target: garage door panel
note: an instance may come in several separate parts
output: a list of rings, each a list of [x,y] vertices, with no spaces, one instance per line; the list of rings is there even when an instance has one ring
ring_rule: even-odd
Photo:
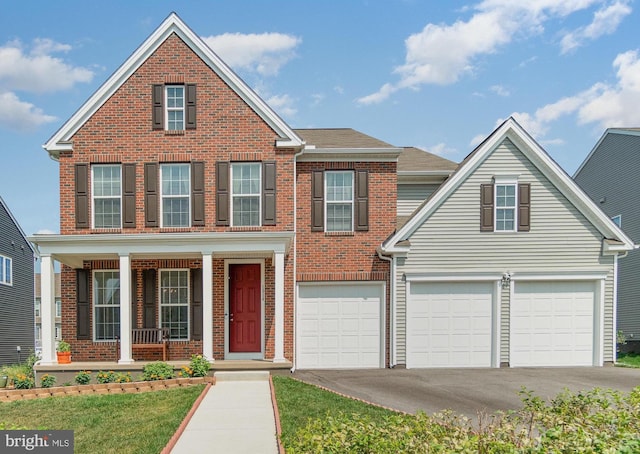
[[[407,305],[407,367],[490,367],[491,357],[493,286],[491,283],[430,282],[428,283],[412,283]]]
[[[300,285],[298,291],[298,329],[297,366],[302,369],[323,368],[380,368],[381,318],[381,305],[382,285],[378,284],[361,285],[347,284],[328,285]],[[315,331],[306,331],[300,328],[311,325],[310,319],[319,326]],[[315,343],[305,341],[309,336],[316,339]]]
[[[515,282],[514,299],[511,304],[510,362],[512,366],[566,366],[593,365],[595,294],[595,283],[587,281],[572,282]]]

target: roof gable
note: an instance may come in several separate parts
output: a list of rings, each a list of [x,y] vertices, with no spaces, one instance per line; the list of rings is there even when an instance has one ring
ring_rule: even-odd
[[[406,247],[398,243],[410,238],[413,233],[421,226],[450,195],[454,193],[461,184],[468,179],[485,160],[506,140],[510,140],[531,163],[590,221],[606,238],[616,240],[622,243],[620,251],[630,250],[634,248],[632,240],[612,221],[594,203],[525,130],[511,117],[495,130],[462,162],[457,170],[414,213],[409,220],[392,235],[383,245],[383,250],[390,253],[405,251]]]
[[[71,138],[91,117],[160,46],[168,37],[175,33],[197,55],[248,105],[280,136],[276,146],[287,147],[299,147],[303,145],[302,139],[236,74],[211,50],[201,38],[197,35],[180,19],[176,13],[171,13],[165,20],[72,116],[43,146],[53,158],[57,158],[60,152],[72,150]]]
[[[20,225],[9,209],[2,197],[0,197],[0,205],[4,210],[7,214],[16,228],[33,253],[36,254],[33,246],[26,236]]]
[[[601,145],[609,135],[615,134],[620,135],[624,135],[633,137],[637,140],[640,136],[640,128],[608,128],[601,137],[578,168],[574,173],[573,177],[575,180],[585,166],[588,164],[592,157],[597,152]]]

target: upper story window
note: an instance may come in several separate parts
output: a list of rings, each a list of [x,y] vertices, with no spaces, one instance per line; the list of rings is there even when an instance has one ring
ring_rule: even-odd
[[[61,317],[62,315],[62,304],[61,299],[57,298],[55,300],[55,317]]]
[[[166,86],[165,93],[166,91],[166,108],[167,112],[166,119],[166,130],[184,130],[185,111],[184,86]]]
[[[614,216],[610,219],[619,227],[621,227],[622,219],[621,220],[621,215],[617,215],[615,216]]]
[[[262,185],[261,176],[261,163],[231,163],[232,195],[232,226],[260,226],[261,216],[261,189]]]
[[[93,215],[93,228],[121,228],[121,195],[122,190],[121,177],[121,165],[92,165],[92,185]]]
[[[353,231],[354,177],[352,171],[326,171],[325,176],[326,224],[326,231],[330,232],[335,231]]]
[[[518,178],[513,176],[494,176],[494,184],[481,184],[481,215],[480,230],[491,232],[521,232],[530,230],[530,183],[518,183]]]
[[[94,271],[93,284],[94,320],[94,336],[95,340],[115,340],[120,334],[120,286],[119,271],[101,271]]]
[[[496,184],[495,189],[495,217],[496,221],[495,228],[496,231],[515,231],[516,221],[516,189],[517,185],[513,182],[508,184]]]
[[[9,285],[13,285],[12,272],[12,258],[0,255],[0,284]]]
[[[311,231],[342,232],[369,231],[369,201],[368,192],[369,172],[365,170],[313,170],[311,177],[311,193],[312,197],[311,210]]]
[[[191,166],[188,164],[161,164],[161,211],[162,227],[188,227],[190,224],[190,197],[191,187],[190,170]]]
[[[40,297],[36,297],[38,298],[35,298],[34,312],[35,317],[40,317],[41,315],[41,301]]]
[[[152,126],[154,130],[178,131],[182,131],[196,128],[196,84],[159,84],[153,85],[152,96]]]

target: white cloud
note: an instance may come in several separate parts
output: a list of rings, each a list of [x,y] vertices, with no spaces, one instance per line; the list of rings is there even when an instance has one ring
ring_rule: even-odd
[[[286,95],[276,95],[269,97],[266,101],[268,105],[281,115],[288,117],[294,116],[297,112],[297,110],[294,106],[294,101],[290,96],[285,94]]]
[[[480,144],[481,142],[485,140],[487,136],[484,134],[478,134],[472,138],[469,144],[472,148],[474,148]]]
[[[312,106],[316,106],[320,104],[325,99],[325,95],[323,94],[313,94],[311,95],[312,101]]]
[[[506,97],[510,96],[510,91],[501,85],[494,85],[490,87],[490,91],[494,92],[495,93],[499,96]]]
[[[0,93],[0,124],[9,129],[21,131],[28,131],[36,129],[38,126],[55,121],[57,118],[53,116],[47,115],[39,108],[30,103],[22,101],[12,92]]]
[[[295,57],[295,49],[303,40],[294,36],[278,33],[247,34],[235,33],[226,33],[218,36],[203,37],[204,41],[230,66],[235,70],[247,70],[266,76],[276,75],[282,66]]]
[[[628,4],[628,0],[620,0],[610,5],[606,5],[594,13],[593,21],[587,26],[578,28],[574,31],[567,34],[561,39],[561,51],[563,54],[574,50],[582,45],[586,41],[596,39],[604,35],[613,33],[617,28],[623,19],[633,11]]]
[[[93,71],[86,68],[72,66],[62,60],[51,55],[55,52],[65,52],[71,50],[70,46],[45,39],[38,39],[34,41],[30,52],[26,53],[23,45],[18,41],[12,41],[0,47],[0,89],[10,91],[23,91],[39,93],[50,92],[69,89],[79,82],[90,82],[94,75]]]
[[[427,24],[422,31],[409,36],[405,41],[406,54],[404,64],[393,70],[401,79],[395,83],[386,83],[376,92],[360,98],[358,102],[365,105],[382,102],[398,90],[409,88],[416,89],[425,84],[447,85],[457,82],[463,75],[474,72],[479,58],[496,52],[509,43],[517,36],[527,36],[542,33],[545,22],[553,18],[561,18],[586,8],[603,0],[532,0],[524,1],[502,0],[485,0],[472,7],[473,15],[467,20],[459,20],[452,24]]]
[[[445,157],[445,156],[449,156],[457,154],[457,150],[448,146],[444,143],[439,143],[427,148],[428,151],[433,154]]]
[[[533,137],[544,137],[554,122],[564,116],[575,115],[579,124],[597,124],[599,128],[604,129],[611,127],[637,127],[640,123],[640,109],[636,106],[640,105],[640,59],[637,50],[631,50],[618,55],[613,62],[617,79],[613,84],[601,82],[596,83],[587,89],[572,96],[566,97],[537,109],[533,114],[522,112],[512,114]]]

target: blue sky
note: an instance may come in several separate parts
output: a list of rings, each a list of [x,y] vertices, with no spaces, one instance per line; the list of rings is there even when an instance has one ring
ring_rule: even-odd
[[[27,234],[59,232],[58,168],[41,147],[173,10],[294,128],[323,127],[351,127],[397,146],[416,146],[460,162],[501,120],[513,115],[570,175],[575,171],[607,127],[640,127],[640,14],[633,0],[504,0],[454,1],[425,0],[279,1],[79,1],[37,2],[25,0],[4,7],[0,20],[0,152],[0,193]]]

